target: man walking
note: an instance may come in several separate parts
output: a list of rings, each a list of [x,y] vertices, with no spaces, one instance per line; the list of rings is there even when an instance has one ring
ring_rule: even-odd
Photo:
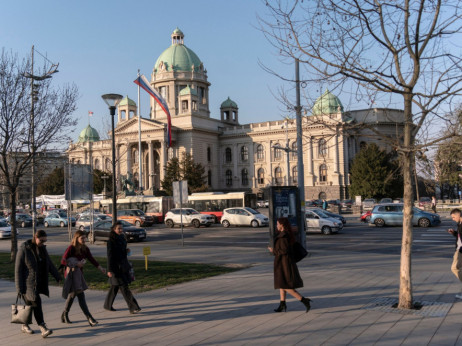
[[[461,209],[456,208],[451,211],[451,216],[452,220],[456,222],[457,226],[457,229],[450,229],[447,231],[456,238],[455,251],[451,268],[451,270],[458,279],[462,282],[462,253],[461,255],[462,247],[462,226]],[[457,294],[455,297],[458,299],[462,299],[462,294]]]

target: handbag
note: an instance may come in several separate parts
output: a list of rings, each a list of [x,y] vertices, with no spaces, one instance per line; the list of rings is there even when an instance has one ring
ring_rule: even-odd
[[[24,300],[24,305],[18,305],[18,300],[20,300],[20,294],[17,295],[16,303],[10,307],[12,307],[11,323],[22,324],[31,324],[32,322],[32,306],[26,305],[25,301]]]
[[[293,245],[292,249],[293,254],[293,258],[295,262],[299,262],[300,261],[308,255],[308,253],[304,247],[298,242],[295,242]]]

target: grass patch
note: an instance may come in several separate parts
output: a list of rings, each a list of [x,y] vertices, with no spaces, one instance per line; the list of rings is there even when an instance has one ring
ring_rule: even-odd
[[[236,271],[243,268],[233,268],[214,265],[177,262],[148,261],[148,271],[145,270],[145,260],[130,260],[133,264],[135,272],[135,281],[130,284],[131,291],[140,292],[147,291],[185,282],[206,278]],[[90,289],[104,290],[109,289],[108,277],[104,275],[88,261],[84,268],[84,277]],[[0,253],[0,278],[12,281],[14,281],[14,263],[10,262],[10,253]],[[49,255],[58,269],[60,264],[61,256],[53,255]],[[94,257],[103,267],[107,267],[107,257]],[[56,281],[50,275],[50,285],[57,285]]]

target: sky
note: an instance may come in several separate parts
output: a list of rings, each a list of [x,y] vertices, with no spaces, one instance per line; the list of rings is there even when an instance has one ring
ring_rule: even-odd
[[[53,76],[53,84],[57,87],[73,83],[79,88],[79,97],[75,114],[79,121],[72,140],[77,140],[80,131],[90,123],[105,139],[110,128],[110,118],[108,108],[100,96],[109,93],[118,93],[137,101],[137,86],[133,83],[138,70],[149,78],[158,56],[171,45],[171,33],[177,27],[185,33],[184,44],[198,55],[208,72],[211,118],[220,119],[219,106],[228,96],[238,104],[240,124],[277,120],[287,115],[286,111],[275,96],[279,87],[289,85],[261,69],[260,62],[291,78],[295,75],[293,63],[281,59],[259,29],[257,15],[264,16],[266,12],[264,3],[259,0],[198,0],[194,1],[178,0],[173,3],[150,0],[125,1],[117,0],[84,0],[71,2],[59,0],[18,0],[3,3],[0,25],[0,46],[22,58],[30,55],[32,45],[36,46],[35,63],[39,67],[44,61],[40,54],[45,55],[51,61],[59,64],[59,72]],[[141,90],[141,116],[149,117],[149,95]],[[94,113],[92,117],[88,117],[89,110]]]

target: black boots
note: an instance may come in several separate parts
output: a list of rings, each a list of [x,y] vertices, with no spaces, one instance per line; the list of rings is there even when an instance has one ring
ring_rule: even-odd
[[[302,297],[301,301],[304,305],[306,308],[306,312],[310,312],[309,311],[311,308],[311,303],[310,305],[311,299],[303,297]]]
[[[284,313],[287,309],[286,302],[284,301],[280,301],[280,303],[277,309],[274,309],[274,312],[280,312],[284,311]]]
[[[98,321],[97,321],[90,315],[87,316],[88,323],[89,323],[91,327],[93,327],[97,325],[98,325]]]
[[[61,316],[61,322],[64,323],[70,324],[73,323],[69,320],[68,313],[67,311],[63,311],[62,315]]]

